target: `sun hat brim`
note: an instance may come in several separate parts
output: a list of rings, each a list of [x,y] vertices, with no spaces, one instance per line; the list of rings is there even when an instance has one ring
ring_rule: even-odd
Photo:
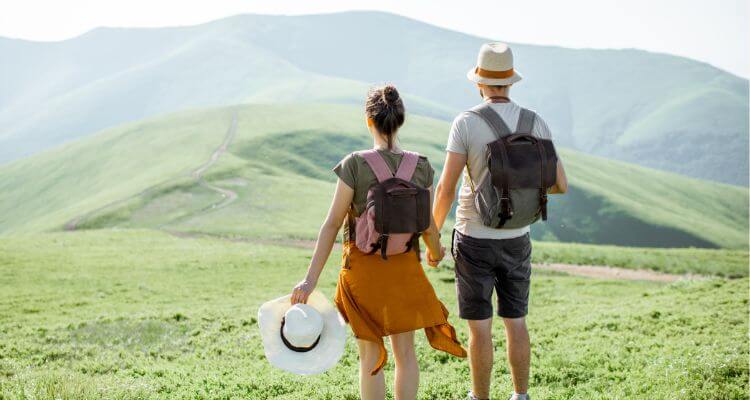
[[[265,353],[268,360],[275,367],[300,375],[310,375],[322,373],[336,365],[343,354],[345,348],[346,338],[345,322],[338,311],[324,295],[316,290],[308,298],[307,304],[319,312],[324,322],[324,327],[319,342],[312,350],[302,353],[291,350],[283,343],[280,333],[281,321],[288,309],[292,306],[290,302],[291,295],[283,296],[265,303],[258,309],[258,321]]]
[[[496,79],[483,77],[476,74],[476,68],[471,68],[467,73],[467,78],[471,81],[477,83],[488,85],[499,86],[509,85],[517,82],[523,79],[522,75],[515,71],[514,70],[513,75],[507,78]]]

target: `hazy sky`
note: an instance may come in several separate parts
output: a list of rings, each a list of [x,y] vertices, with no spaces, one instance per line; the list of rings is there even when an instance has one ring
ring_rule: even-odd
[[[704,61],[745,77],[750,77],[750,13],[747,0],[717,0],[713,1],[685,0],[536,0],[511,1],[503,0],[481,1],[393,0],[370,1],[362,0],[331,1],[289,0],[132,0],[122,1],[100,0],[1,0],[0,5],[0,36],[40,40],[60,40],[72,37],[98,26],[159,26],[195,24],[240,13],[301,14],[363,9],[389,11],[445,27],[489,38],[525,43],[558,45],[572,47],[613,48],[631,47],[685,56]]]

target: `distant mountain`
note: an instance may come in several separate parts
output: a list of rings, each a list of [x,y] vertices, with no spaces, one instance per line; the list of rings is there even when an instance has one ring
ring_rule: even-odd
[[[180,232],[196,232],[268,239],[313,239],[327,210],[335,182],[331,167],[350,151],[367,147],[370,143],[359,106],[303,103],[271,105],[250,105],[183,112],[116,127],[84,139],[0,167],[0,235],[60,229],[74,221],[77,228],[157,228]],[[697,180],[560,148],[570,179],[571,190],[567,196],[551,196],[550,221],[532,227],[533,238],[542,240],[654,247],[709,247],[746,248],[748,240],[748,192],[743,188]],[[439,120],[411,115],[400,134],[404,146],[428,156],[439,174],[449,123]],[[228,136],[231,140],[216,164],[199,169]],[[204,171],[205,182],[195,180],[195,170]],[[231,129],[236,114],[236,131]]]
[[[375,12],[350,12],[324,15],[290,16],[242,15],[192,27],[145,29],[99,28],[74,39],[51,43],[0,39],[0,58],[11,61],[0,63],[0,162],[12,160],[119,123],[187,108],[226,105],[244,102],[326,102],[361,104],[368,84],[387,81],[396,83],[408,96],[407,105],[412,112],[447,120],[478,101],[477,93],[464,76],[474,62],[479,45],[488,40],[444,29],[395,15]],[[742,185],[748,185],[748,81],[699,61],[636,50],[585,50],[513,44],[518,69],[526,78],[513,89],[513,97],[545,116],[559,144],[589,153],[701,178]]]

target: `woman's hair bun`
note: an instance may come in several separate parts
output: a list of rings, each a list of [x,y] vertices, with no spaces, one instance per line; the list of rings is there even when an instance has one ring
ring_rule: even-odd
[[[384,102],[389,105],[394,105],[400,100],[400,96],[398,91],[394,85],[386,85],[382,88],[383,98]]]
[[[405,110],[403,102],[395,86],[390,84],[379,87],[374,87],[369,90],[365,106],[365,112],[368,118],[372,120],[377,131],[381,134],[385,136],[388,142],[388,148],[391,149],[393,138],[396,132],[403,124],[405,120]]]

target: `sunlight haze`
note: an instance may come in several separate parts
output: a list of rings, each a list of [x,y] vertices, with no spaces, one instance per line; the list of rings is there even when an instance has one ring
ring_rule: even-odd
[[[100,26],[137,27],[153,27],[196,24],[241,13],[278,14],[301,14],[337,12],[351,10],[378,10],[399,14],[447,28],[489,38],[521,43],[591,48],[636,48],[688,57],[709,63],[744,77],[750,76],[750,45],[748,26],[748,2],[743,0],[724,0],[710,4],[695,0],[632,1],[610,0],[596,2],[577,0],[564,2],[539,0],[520,2],[494,1],[454,2],[385,0],[376,2],[362,0],[313,2],[282,0],[271,2],[228,0],[217,0],[209,2],[188,2],[172,0],[154,1],[96,1],[76,0],[60,1],[26,0],[0,2],[0,36],[44,41],[68,39]]]

